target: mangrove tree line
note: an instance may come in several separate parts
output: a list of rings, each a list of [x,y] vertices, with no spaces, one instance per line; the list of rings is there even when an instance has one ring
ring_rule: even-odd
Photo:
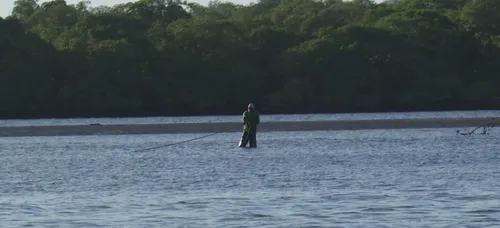
[[[344,1],[340,0],[261,0],[248,6],[214,1],[207,6],[176,0],[144,0],[107,7],[92,7],[85,1],[72,5],[60,0],[40,3],[36,0],[17,0],[10,16],[0,19],[0,117],[37,117],[238,114],[252,101],[262,113],[390,111],[499,108],[500,86],[500,13],[500,0],[392,0],[381,3],[365,0]]]

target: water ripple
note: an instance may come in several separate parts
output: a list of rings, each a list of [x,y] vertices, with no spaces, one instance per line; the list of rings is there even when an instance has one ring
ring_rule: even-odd
[[[322,227],[491,227],[500,222],[500,182],[500,160],[497,137],[477,137],[473,139],[458,137],[447,129],[422,129],[389,131],[373,130],[330,132],[280,132],[259,134],[259,148],[252,150],[242,150],[233,147],[241,135],[226,133],[170,148],[134,153],[136,149],[194,138],[199,134],[56,137],[0,138],[2,145],[0,156],[0,224],[5,227]]]

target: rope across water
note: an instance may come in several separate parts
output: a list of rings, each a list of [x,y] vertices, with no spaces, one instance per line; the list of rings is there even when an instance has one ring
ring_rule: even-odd
[[[180,144],[185,143],[192,141],[198,140],[200,139],[209,137],[214,135],[224,133],[222,132],[215,132],[217,133],[213,133],[199,137],[194,138],[187,140],[182,141],[174,143],[172,143],[164,145],[153,147],[142,149],[136,150],[131,152],[140,152],[144,151],[151,150],[168,147],[171,146]]]

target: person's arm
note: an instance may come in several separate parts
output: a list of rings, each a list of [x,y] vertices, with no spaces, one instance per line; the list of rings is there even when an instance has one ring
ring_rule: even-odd
[[[260,122],[260,114],[261,113],[257,112],[256,111],[257,116],[256,120],[257,118],[257,124],[256,122],[257,126]]]
[[[246,125],[248,121],[248,118],[246,110],[243,114],[242,121],[243,119],[243,125]]]

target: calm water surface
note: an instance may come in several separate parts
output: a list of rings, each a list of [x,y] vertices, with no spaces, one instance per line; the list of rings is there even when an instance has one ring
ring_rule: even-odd
[[[427,118],[464,118],[487,117],[500,117],[500,110],[490,110],[488,111],[460,111],[438,112],[411,112],[389,113],[357,113],[335,114],[311,114],[289,115],[268,115],[264,112],[261,112],[261,119],[263,122],[268,121],[311,121],[334,120],[349,120],[384,119],[395,119],[410,118],[414,119]],[[204,116],[182,117],[148,117],[126,118],[85,118],[63,119],[8,120],[0,120],[0,126],[30,126],[37,125],[41,126],[50,125],[70,125],[93,124],[97,123],[104,124],[150,124],[173,123],[193,123],[206,122],[210,123],[221,122],[241,122],[241,113],[245,110],[240,110],[242,111],[230,116]]]
[[[200,136],[196,134],[54,137],[0,138],[0,227],[493,227],[500,224],[500,157],[499,144],[500,130],[492,131],[490,135],[457,136],[453,129],[419,129],[415,130],[381,130],[325,132],[279,132],[258,134],[259,149],[235,149],[239,135],[235,133],[222,134],[161,149],[139,152],[135,150],[188,140]]]

